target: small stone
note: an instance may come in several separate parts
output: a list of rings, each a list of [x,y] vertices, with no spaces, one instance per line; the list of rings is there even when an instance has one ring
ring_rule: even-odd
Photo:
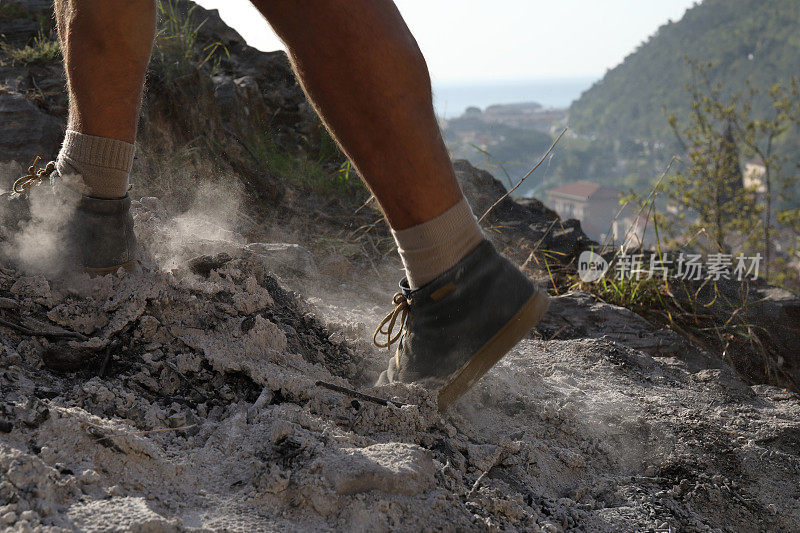
[[[13,429],[13,425],[10,421],[4,420],[0,420],[0,432],[4,433],[8,433],[12,431]]]
[[[59,473],[63,475],[74,475],[74,472],[68,467],[65,464],[61,463],[55,463],[54,466]],[[44,449],[43,447],[43,451],[44,453]]]
[[[160,216],[166,216],[167,212],[161,201],[156,197],[142,197],[140,201],[141,206],[150,211],[154,212]]]
[[[9,290],[10,293],[25,297],[40,298],[51,298],[51,291],[49,282],[43,276],[36,276],[34,277],[21,277],[13,284]]]
[[[96,471],[92,469],[88,469],[83,471],[80,475],[80,482],[84,484],[94,484],[100,481],[100,474]]]
[[[272,402],[274,395],[271,389],[265,386],[262,390],[259,396],[253,404],[248,410],[248,417],[250,418],[254,417]]]
[[[244,291],[233,295],[233,303],[238,312],[244,315],[249,315],[274,304],[273,300],[269,292],[258,284],[255,278],[251,276],[244,283]]]
[[[64,373],[76,372],[87,367],[90,362],[97,354],[86,350],[75,349],[69,346],[56,345],[44,350],[41,357],[45,367],[56,372],[66,372]]]
[[[17,514],[12,511],[4,514],[0,517],[0,522],[4,525],[10,525],[16,522],[17,518]]]
[[[386,443],[360,448],[344,450],[346,454],[335,458],[325,465],[323,474],[333,485],[338,494],[356,494],[375,490],[393,494],[415,495],[433,486],[436,468],[430,453],[419,446],[403,443]]]
[[[169,426],[173,428],[182,427],[187,425],[187,414],[183,412],[179,412],[169,416],[168,420]]]
[[[480,471],[486,471],[492,468],[497,462],[502,451],[500,447],[492,444],[485,444],[479,445],[469,444],[467,447],[470,463]]]
[[[38,427],[49,418],[50,414],[49,408],[37,398],[31,396],[26,403],[24,409],[18,410],[16,418],[29,427],[34,428]]]
[[[139,325],[139,331],[143,339],[149,340],[152,339],[155,335],[160,324],[159,320],[151,315],[146,315],[141,317]]]
[[[229,254],[223,252],[213,256],[209,255],[203,255],[192,258],[188,262],[189,269],[194,273],[208,278],[212,271],[220,268],[233,259]]]

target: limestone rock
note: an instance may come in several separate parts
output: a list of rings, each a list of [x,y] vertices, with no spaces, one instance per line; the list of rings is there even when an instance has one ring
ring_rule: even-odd
[[[4,124],[0,132],[0,161],[16,160],[21,161],[30,161],[36,155],[43,155],[44,159],[53,158],[58,150],[63,133],[63,129],[59,120],[43,112],[22,94],[12,92],[0,93],[0,123]]]
[[[338,494],[354,494],[371,491],[379,491],[387,493],[413,495],[423,491],[432,486],[434,481],[435,466],[429,452],[415,445],[400,443],[377,444],[363,448],[352,449],[327,463],[323,471],[324,475],[333,485]]]
[[[51,13],[53,1],[49,0],[15,0],[14,3],[24,8],[27,13],[31,15],[47,14]]]
[[[4,37],[6,42],[16,45],[24,45],[29,39],[35,35],[39,26],[35,20],[28,18],[17,18],[9,21],[4,24]]]
[[[539,250],[547,250],[555,253],[550,255],[567,264],[583,250],[594,244],[581,229],[579,220],[559,221],[557,214],[536,199],[529,199],[521,203],[508,196],[492,207],[507,192],[504,186],[489,173],[473,166],[467,160],[456,160],[453,164],[460,185],[476,216],[480,218],[491,208],[491,210],[482,223],[484,228],[493,227],[495,231],[487,232],[488,237],[501,248],[519,249],[536,245]]]

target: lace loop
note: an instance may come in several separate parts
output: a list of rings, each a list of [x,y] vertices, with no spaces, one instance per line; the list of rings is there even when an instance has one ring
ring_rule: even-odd
[[[55,162],[51,161],[43,168],[36,169],[41,158],[40,156],[36,156],[31,166],[28,167],[28,174],[16,180],[13,185],[13,193],[17,195],[21,195],[26,193],[33,187],[41,183],[44,179],[49,177],[55,170]]]
[[[410,301],[406,298],[402,292],[397,292],[393,298],[394,308],[380,323],[373,336],[373,341],[376,346],[389,348],[395,342],[399,339],[402,334],[403,327],[407,318]],[[386,335],[387,339],[384,343],[377,340],[378,335]],[[399,331],[393,335],[392,332],[398,320],[399,317]]]

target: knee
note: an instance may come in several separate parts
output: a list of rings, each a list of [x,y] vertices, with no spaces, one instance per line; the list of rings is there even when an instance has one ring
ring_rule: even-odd
[[[145,15],[156,12],[156,0],[55,0],[54,5],[56,13],[67,14],[73,18],[77,17],[94,18],[108,17],[108,22],[128,16]]]
[[[81,46],[97,54],[116,52],[135,55],[140,49],[151,47],[154,36],[156,23],[156,7],[155,0],[59,0],[56,7],[59,24],[65,26],[67,39],[81,42]]]
[[[70,26],[89,26],[96,27],[101,30],[106,28],[110,31],[116,31],[120,28],[129,27],[133,30],[137,30],[142,26],[155,25],[156,5],[155,0],[56,0],[56,13]]]

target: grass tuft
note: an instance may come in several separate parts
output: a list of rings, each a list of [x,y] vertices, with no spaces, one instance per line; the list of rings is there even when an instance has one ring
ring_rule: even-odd
[[[339,199],[346,203],[363,200],[366,190],[362,182],[353,169],[350,162],[346,160],[334,171],[327,170],[322,160],[314,160],[303,157],[294,157],[277,147],[266,132],[253,131],[245,140],[251,152],[268,171],[292,184],[306,188],[325,197]]]
[[[61,51],[59,42],[54,36],[52,31],[48,33],[41,27],[31,42],[23,47],[15,47],[6,42],[0,43],[0,50],[10,59],[13,64],[32,64],[49,62],[60,60],[61,56]]]
[[[178,4],[175,0],[158,0],[157,7],[159,22],[154,49],[151,62],[151,68],[165,79],[173,79],[178,78],[192,71],[210,66],[212,76],[218,71],[223,54],[229,58],[229,53],[226,47],[220,42],[205,43],[200,42],[199,33],[206,20],[198,22],[193,14],[198,5],[192,5],[185,14],[179,9]]]

